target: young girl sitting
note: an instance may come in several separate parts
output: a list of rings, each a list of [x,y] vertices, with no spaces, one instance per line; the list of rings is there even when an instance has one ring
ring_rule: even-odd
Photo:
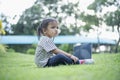
[[[38,28],[37,32],[38,34],[39,39],[40,37],[38,44],[37,49],[36,47],[35,58],[35,64],[39,67],[47,67],[54,66],[63,65],[78,64],[82,64],[90,62],[91,61],[85,60],[80,60],[76,57],[75,56],[68,53],[64,51],[57,48],[53,41],[53,38],[58,35],[58,23],[55,19],[49,18],[50,19],[45,19],[43,20]]]

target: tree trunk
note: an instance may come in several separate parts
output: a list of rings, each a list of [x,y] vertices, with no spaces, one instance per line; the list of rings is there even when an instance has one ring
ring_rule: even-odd
[[[115,49],[115,53],[118,53],[118,49],[120,41],[120,33],[119,26],[117,26],[117,30],[119,35],[119,38],[116,44]]]
[[[116,44],[115,49],[115,53],[118,53],[118,49],[120,41],[120,35],[118,41]]]
[[[112,32],[114,32],[114,26],[112,26]]]

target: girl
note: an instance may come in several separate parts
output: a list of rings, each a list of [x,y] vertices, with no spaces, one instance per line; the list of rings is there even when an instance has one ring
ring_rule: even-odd
[[[37,31],[39,39],[40,37],[38,44],[37,49],[36,47],[35,58],[35,64],[39,67],[45,67],[54,66],[63,65],[78,64],[82,64],[88,62],[84,60],[80,60],[76,57],[68,53],[63,51],[63,50],[58,49],[55,45],[53,41],[53,38],[58,35],[58,22],[54,19],[44,19],[41,23]]]

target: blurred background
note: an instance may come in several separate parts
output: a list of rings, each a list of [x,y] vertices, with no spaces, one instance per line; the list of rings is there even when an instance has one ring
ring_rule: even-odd
[[[98,42],[94,43],[93,46],[93,52],[108,52],[112,53],[113,52],[117,53],[120,52],[119,46],[120,38],[120,1],[118,0],[0,0],[0,18],[1,22],[0,33],[0,39],[2,39],[2,36],[6,36],[11,35],[11,36],[16,35],[29,35],[36,36],[36,30],[41,21],[45,18],[47,18],[51,17],[57,19],[59,22],[59,27],[61,31],[62,32],[58,35],[62,35],[66,36],[69,35],[76,36],[80,36],[90,38],[97,38],[98,40]],[[5,45],[9,51],[13,51],[27,53],[34,54],[35,48],[36,48],[36,44],[30,43],[32,44],[5,44]],[[57,44],[57,46],[65,51],[70,52],[72,53],[74,44],[70,44],[66,43],[68,44]],[[99,42],[99,38],[100,40],[101,38],[104,39],[108,40],[108,39],[113,41],[116,43],[112,44],[106,43],[103,44]]]

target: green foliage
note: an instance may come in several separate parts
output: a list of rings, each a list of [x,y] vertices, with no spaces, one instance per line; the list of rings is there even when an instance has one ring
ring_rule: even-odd
[[[35,49],[30,48],[30,49],[27,50],[27,54],[35,55],[33,54],[35,54]]]
[[[0,43],[0,55],[5,54],[6,53],[7,47],[5,45],[1,45]]]
[[[116,29],[118,31],[119,39],[116,44],[116,47],[115,52],[118,52],[118,46],[120,42],[120,34],[119,36],[120,32],[120,4],[119,0],[95,0],[92,4],[88,6],[88,9],[91,9],[95,11],[95,12],[99,12],[99,14],[102,10],[103,9],[105,8],[103,7],[108,7],[109,8],[113,6],[116,7],[116,10],[111,11],[107,11],[106,14],[104,14],[103,18],[100,20],[106,20],[104,21],[108,26],[112,26],[112,31],[116,30],[114,29],[114,27],[117,27],[117,29]]]
[[[112,26],[116,26],[120,27],[119,24],[120,26],[120,19],[119,18],[120,14],[120,10],[116,10],[118,11],[112,12],[110,13],[105,15],[106,17],[105,21],[107,25]]]
[[[91,29],[92,29],[90,24],[86,24],[86,25],[80,27],[84,27],[83,30],[87,32]]]
[[[60,35],[65,35],[69,34],[69,32],[68,28],[64,25],[63,24],[60,28],[61,32]]]
[[[17,24],[13,27],[14,33],[15,34],[20,35],[24,34],[27,35],[31,35],[36,34],[36,30],[40,22],[39,18],[40,19],[41,19],[41,15],[43,15],[42,11],[43,12],[44,12],[42,6],[39,4],[35,4],[37,5],[34,5],[30,8],[26,9],[25,11],[20,18]]]
[[[63,44],[59,46],[59,50],[60,49],[64,51],[68,52],[69,48],[69,44]]]
[[[118,54],[120,51],[120,46],[118,46]],[[114,48],[115,48],[115,47],[114,46]]]
[[[19,44],[13,45],[11,44],[7,46],[9,47],[8,52],[11,51],[19,52],[26,53],[27,53],[27,50],[31,48],[34,49],[36,49],[36,45],[38,44]],[[9,49],[10,49],[10,50],[9,51]],[[12,49],[14,50],[11,50]]]
[[[13,45],[12,44],[8,45],[8,47],[13,49],[17,52],[27,53],[25,52],[30,48],[31,48],[32,45],[30,44],[17,44]]]
[[[73,45],[67,44],[61,44],[59,47],[59,49],[64,50],[62,51],[68,52],[72,54],[72,51]]]
[[[2,22],[4,25],[3,26],[2,33],[4,34],[5,32],[5,35],[10,34],[11,34],[11,28],[8,27],[8,25],[11,25],[8,20],[9,17],[1,13],[0,14],[0,20],[2,20]]]
[[[28,54],[34,55],[35,53],[35,51],[37,44],[32,44],[31,47],[25,52]]]
[[[11,48],[6,50],[8,51],[6,52],[15,52],[15,50]]]
[[[112,4],[114,0],[101,0],[95,0],[92,4],[88,6],[88,9],[91,9],[97,12],[99,8],[100,10],[101,6],[108,6],[109,3],[110,5],[110,1],[111,1]]]
[[[50,4],[54,4],[58,2],[58,0],[40,0],[36,0],[36,2],[41,2],[45,4],[45,5]],[[59,0],[60,1],[62,0]]]
[[[60,27],[62,32],[60,33],[63,34],[72,34],[73,35],[80,32],[80,26],[76,25],[77,24],[78,24],[77,20],[80,20],[79,5],[79,0],[78,3],[72,3],[68,1],[68,3],[66,4],[62,4],[62,0],[36,0],[35,4],[31,7],[25,10],[21,17],[20,18],[18,22],[14,27],[13,25],[14,34],[21,35],[25,34],[26,35],[32,35],[36,34],[36,30],[38,26],[42,20],[42,19],[50,17],[55,18],[58,20],[61,26]],[[74,29],[72,33],[71,33],[69,27],[66,26],[66,22],[64,21],[62,20],[64,20],[71,16],[72,15],[75,19],[76,20],[75,23],[71,24],[74,28],[75,30]],[[64,32],[65,31],[67,32]]]
[[[33,44],[32,43],[31,48],[36,49],[37,44]]]
[[[95,59],[95,64],[93,65],[70,65],[54,67],[44,68],[37,68],[35,64],[34,63],[34,56],[32,55],[28,55],[17,53],[10,53],[3,57],[0,57],[0,80],[120,80],[119,74],[120,70],[120,62],[119,64],[120,58],[120,54],[106,54],[108,53],[94,54],[93,56],[94,61]],[[21,73],[23,74],[20,74]]]

